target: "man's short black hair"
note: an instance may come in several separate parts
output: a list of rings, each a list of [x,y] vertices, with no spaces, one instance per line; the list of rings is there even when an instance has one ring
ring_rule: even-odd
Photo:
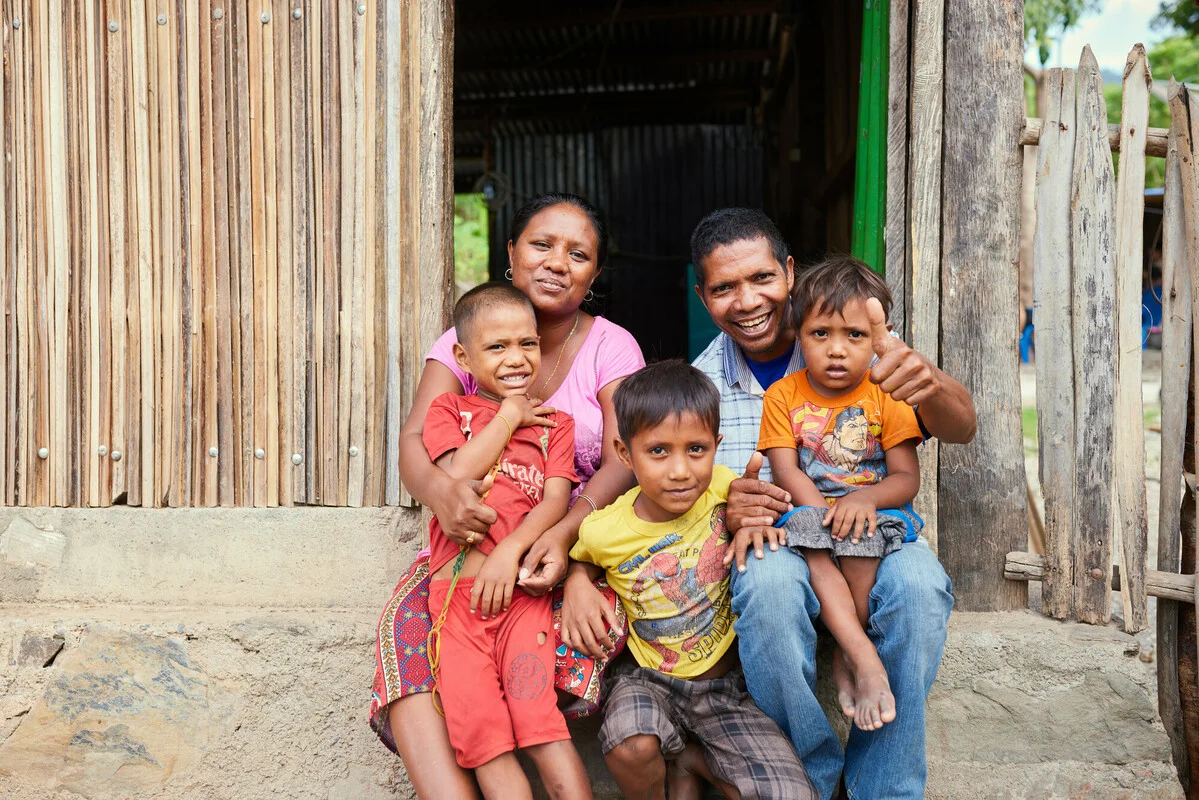
[[[453,312],[453,320],[459,342],[464,343],[473,332],[472,322],[479,313],[486,310],[506,305],[518,306],[526,309],[535,316],[535,309],[527,296],[506,282],[493,281],[481,284],[467,291],[456,303]]]
[[[659,424],[669,417],[681,415],[688,412],[694,413],[709,426],[714,437],[720,432],[720,395],[718,389],[704,373],[680,360],[668,360],[646,366],[621,382],[614,394],[614,403],[619,435],[627,446],[636,434]]]
[[[691,237],[691,254],[697,281],[701,291],[705,291],[705,260],[719,247],[742,241],[763,238],[768,241],[773,257],[785,271],[789,253],[788,246],[774,222],[762,210],[734,207],[715,210],[704,217],[695,228]]]
[[[807,314],[827,311],[841,313],[848,302],[853,299],[865,300],[872,297],[879,300],[883,308],[884,316],[889,317],[892,304],[892,296],[884,279],[861,260],[848,255],[834,255],[813,266],[800,270],[793,289],[791,301],[792,323],[796,332],[800,330],[804,318]]]

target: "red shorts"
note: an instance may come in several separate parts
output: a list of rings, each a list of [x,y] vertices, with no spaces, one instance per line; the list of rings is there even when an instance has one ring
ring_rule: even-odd
[[[557,707],[554,685],[555,648],[550,596],[531,597],[516,588],[508,610],[486,620],[468,610],[473,579],[460,579],[450,602],[450,609],[440,633],[440,667],[438,690],[456,759],[462,768],[472,769],[515,749],[571,739],[563,716]],[[436,614],[444,607],[450,580],[440,580],[430,583],[429,608]]]

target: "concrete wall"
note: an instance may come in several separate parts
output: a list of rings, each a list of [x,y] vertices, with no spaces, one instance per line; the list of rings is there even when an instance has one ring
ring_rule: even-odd
[[[367,726],[377,616],[399,574],[421,546],[424,527],[417,513],[392,509],[114,510],[23,510],[0,514],[0,711],[0,797],[43,798],[263,798],[268,797],[383,798],[412,796],[401,763],[382,747]],[[1180,797],[1166,737],[1155,711],[1152,665],[1140,660],[1136,640],[1116,630],[1060,624],[1030,613],[954,615],[945,659],[928,708],[929,797]],[[615,796],[594,747],[594,726],[582,725],[579,742],[593,767],[598,796]]]

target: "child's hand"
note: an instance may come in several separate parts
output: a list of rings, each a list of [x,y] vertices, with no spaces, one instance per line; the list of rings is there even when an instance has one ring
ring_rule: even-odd
[[[824,517],[823,524],[831,529],[831,537],[838,541],[842,541],[848,536],[852,536],[852,541],[855,545],[860,542],[864,531],[868,538],[873,537],[876,527],[876,505],[870,499],[866,492],[858,491],[843,496],[837,500]]]
[[[498,544],[487,557],[476,576],[471,590],[470,605],[471,612],[480,611],[482,619],[497,615],[509,608],[522,552],[513,540],[504,540]]]
[[[744,572],[746,568],[747,552],[752,546],[756,558],[760,560],[764,558],[763,545],[767,542],[771,551],[777,551],[780,546],[786,547],[786,534],[784,530],[770,526],[748,526],[740,528],[726,550],[723,560],[724,567],[729,567],[735,560],[737,572]]]
[[[542,405],[540,400],[522,395],[506,397],[502,402],[498,414],[502,415],[515,428],[543,425],[556,428],[557,423],[547,418],[555,412],[554,408]]]

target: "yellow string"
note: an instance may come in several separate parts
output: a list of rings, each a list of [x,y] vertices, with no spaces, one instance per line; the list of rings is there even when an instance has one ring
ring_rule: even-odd
[[[443,608],[430,630],[426,645],[427,654],[433,683],[431,694],[435,708],[440,715],[444,717],[444,710],[438,698],[438,677],[440,666],[440,632],[447,619],[451,600],[460,578],[466,555],[473,545],[460,545],[460,551],[454,563],[451,582],[448,588]],[[501,467],[502,456],[489,472],[494,481]],[[481,500],[486,500],[490,493],[490,489],[482,495]]]

